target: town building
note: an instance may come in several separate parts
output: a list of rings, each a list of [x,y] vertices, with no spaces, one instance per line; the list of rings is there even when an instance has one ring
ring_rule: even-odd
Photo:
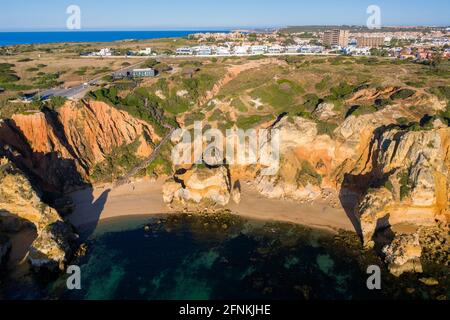
[[[364,36],[362,37],[356,37],[357,47],[366,47],[377,48],[385,45],[385,38],[383,37],[378,37]]]
[[[280,53],[284,52],[285,48],[283,46],[277,45],[275,45],[268,48],[268,53],[271,54],[282,54]]]
[[[344,49],[345,54],[355,56],[370,56],[371,54],[370,47],[361,47],[349,46]]]
[[[287,46],[286,49],[286,53],[292,53],[290,54],[297,53],[300,51],[300,46]]]
[[[156,72],[155,69],[151,68],[147,68],[143,69],[133,69],[131,72],[131,76],[134,78],[141,78],[150,77],[154,77],[156,76]]]
[[[234,54],[239,55],[247,55],[249,52],[250,47],[248,46],[238,46],[234,47]]]
[[[216,50],[216,54],[219,55],[223,56],[227,56],[231,55],[231,51],[230,48],[226,47],[217,47]]]
[[[145,49],[138,51],[138,55],[151,55],[152,53],[152,49],[150,48],[145,48]]]
[[[350,30],[341,30],[335,29],[337,30],[331,30],[325,31],[323,36],[322,41],[325,46],[331,46],[335,45],[343,47],[345,47],[348,45],[350,32],[348,31]]]
[[[193,50],[191,48],[187,47],[182,47],[184,48],[179,48],[176,50],[176,54],[179,55],[191,55],[193,54]]]
[[[194,53],[200,56],[205,56],[212,55],[212,48],[209,46],[202,46],[193,48]]]
[[[262,55],[268,52],[268,47],[267,46],[259,45],[253,45],[255,46],[251,46],[250,50],[252,55]]]

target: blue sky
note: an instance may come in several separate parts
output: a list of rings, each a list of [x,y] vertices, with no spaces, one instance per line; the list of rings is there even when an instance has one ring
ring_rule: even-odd
[[[450,25],[450,0],[444,0],[302,0],[146,0],[19,0],[4,0],[1,5],[0,18],[0,31],[41,30],[64,30],[67,18],[66,9],[71,3],[80,6],[82,13],[82,29],[87,30],[95,29],[108,30],[199,29],[249,27],[274,27],[291,25],[344,24],[364,25],[367,19],[366,8],[373,3],[381,7],[383,25]]]

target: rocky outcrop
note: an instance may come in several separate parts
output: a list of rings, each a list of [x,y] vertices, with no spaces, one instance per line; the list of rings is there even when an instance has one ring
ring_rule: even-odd
[[[364,241],[366,245],[370,245],[372,236],[376,230],[377,221],[387,216],[390,225],[405,223],[420,225],[434,225],[436,220],[446,221],[449,213],[448,200],[450,180],[450,161],[449,157],[450,147],[450,128],[422,131],[410,131],[393,128],[383,132],[374,140],[370,157],[366,166],[366,171],[360,174],[365,175],[372,181],[379,181],[383,183],[383,188],[371,188],[362,201],[358,210],[361,221]]]
[[[388,265],[389,271],[394,275],[398,277],[406,272],[415,272],[419,273],[423,272],[422,265],[420,259],[422,253],[422,249],[419,242],[419,234],[405,234],[399,235],[388,245],[383,248],[383,253],[386,255],[385,260]]]
[[[301,201],[311,201],[320,197],[323,189],[331,185],[330,177],[334,163],[333,157],[335,150],[335,145],[332,139],[327,135],[319,134],[316,122],[299,117],[295,117],[290,120],[288,117],[284,117],[273,126],[271,130],[279,130],[280,136],[280,167],[276,175],[268,176],[257,174],[255,181],[256,188],[260,193],[269,198],[290,199]]]
[[[335,107],[336,106],[332,103],[322,102],[324,103],[319,104],[313,112],[313,115],[318,119],[322,121],[327,121],[331,119],[336,117],[338,114],[334,111]]]
[[[82,185],[87,181],[94,166],[102,161],[117,148],[139,140],[136,156],[141,157],[148,157],[154,148],[154,144],[161,139],[150,124],[135,118],[125,112],[112,107],[105,103],[93,101],[88,104],[68,102],[56,112],[49,110],[32,114],[16,114],[11,119],[0,122],[0,150],[11,160],[40,180],[38,184],[46,191],[70,191]]]
[[[205,208],[217,206],[225,206],[229,203],[231,198],[238,200],[240,197],[238,188],[232,188],[232,184],[228,170],[225,166],[209,168],[205,166],[194,166],[188,170],[180,169],[176,175],[165,183],[163,190],[163,198],[165,203],[175,208],[180,207],[190,209],[197,209],[204,210]]]
[[[43,203],[39,192],[33,187],[28,179],[16,166],[6,159],[2,158],[0,164],[0,210],[3,214],[12,215],[29,222],[35,227],[38,235],[37,239],[32,243],[28,259],[32,267],[38,271],[44,270],[55,271],[59,269],[63,269],[66,263],[70,258],[77,236],[69,225],[66,225],[59,215],[56,210]]]

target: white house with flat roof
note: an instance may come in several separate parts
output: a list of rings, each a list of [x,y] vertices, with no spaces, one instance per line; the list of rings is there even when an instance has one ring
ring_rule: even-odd
[[[250,51],[252,55],[262,55],[268,52],[268,47],[263,45],[253,45],[255,46],[251,46]]]
[[[222,47],[220,46],[216,48],[216,54],[218,55],[225,56],[229,56],[231,55],[231,51],[229,47]]]
[[[152,53],[152,49],[150,48],[146,48],[144,49],[143,49],[139,51],[138,52],[139,55],[151,55]]]
[[[271,54],[280,54],[284,52],[285,51],[285,47],[284,47],[280,45],[273,45],[268,48],[268,53]]]
[[[103,56],[101,57],[108,56],[112,56],[112,52],[110,48],[102,48],[99,52],[93,53],[93,55],[98,56]]]
[[[243,45],[245,46],[238,46],[234,47],[234,54],[239,55],[245,55],[249,54],[249,50],[250,48],[251,47]]]
[[[203,56],[207,56],[212,55],[212,47],[208,46],[201,46],[193,48],[193,52],[194,51],[196,55]]]
[[[179,55],[191,55],[193,54],[193,50],[191,48],[187,47],[182,47],[184,48],[179,48],[176,50],[176,54]]]

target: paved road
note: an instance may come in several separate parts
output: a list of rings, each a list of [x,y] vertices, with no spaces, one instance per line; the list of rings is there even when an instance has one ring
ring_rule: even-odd
[[[74,98],[84,92],[89,90],[91,86],[95,85],[105,76],[104,74],[97,77],[77,86],[70,88],[64,89],[66,88],[53,88],[40,93],[41,100],[45,100],[55,96],[68,98],[69,99]],[[139,62],[112,72],[112,74],[129,70],[133,69],[141,65],[144,61]]]

